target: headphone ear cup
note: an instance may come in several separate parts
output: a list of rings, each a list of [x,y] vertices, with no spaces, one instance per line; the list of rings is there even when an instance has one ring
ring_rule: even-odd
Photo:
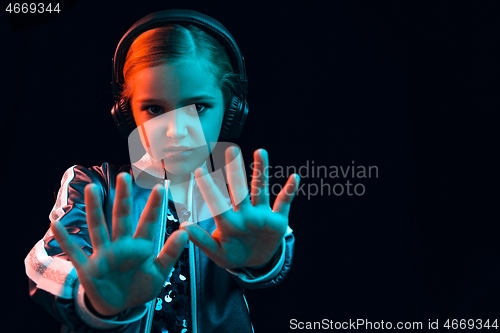
[[[127,140],[131,132],[137,127],[131,111],[127,100],[122,98],[116,101],[112,108],[111,113],[113,119],[119,131],[123,138]]]
[[[225,113],[219,137],[219,141],[226,141],[238,138],[242,130],[248,114],[248,103],[235,95],[233,95]]]

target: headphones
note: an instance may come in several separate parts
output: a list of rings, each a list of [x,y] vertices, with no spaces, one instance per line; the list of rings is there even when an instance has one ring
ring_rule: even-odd
[[[193,10],[175,9],[155,12],[144,17],[138,21],[127,31],[118,44],[112,63],[112,78],[111,87],[115,102],[111,111],[112,117],[122,137],[126,139],[137,126],[133,117],[129,101],[120,97],[121,88],[124,82],[123,69],[127,53],[134,40],[145,31],[168,24],[191,24],[200,28],[218,40],[225,48],[235,72],[240,75],[240,80],[246,83],[247,79],[244,58],[230,32],[218,21],[208,16]],[[219,138],[220,142],[238,138],[248,115],[248,104],[246,100],[246,95],[241,96],[233,94],[225,111]]]

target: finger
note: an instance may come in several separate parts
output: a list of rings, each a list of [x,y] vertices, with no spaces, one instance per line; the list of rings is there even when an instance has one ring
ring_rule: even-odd
[[[116,178],[116,191],[115,200],[113,208],[113,219],[112,223],[113,227],[113,241],[123,236],[130,235],[132,227],[131,208],[132,201],[131,192],[131,175],[122,171]]]
[[[148,239],[153,240],[156,232],[157,222],[159,221],[163,206],[166,194],[165,186],[161,184],[156,184],[153,188],[147,202],[140,219],[138,225],[134,238],[140,237]],[[168,179],[166,183],[169,183]]]
[[[181,230],[186,231],[189,235],[189,239],[205,253],[212,261],[219,249],[219,244],[216,239],[215,239],[205,230],[198,225],[190,222],[183,222],[180,226]]]
[[[170,235],[159,254],[155,261],[159,266],[160,270],[165,278],[166,279],[170,273],[173,266],[178,259],[182,252],[188,240],[188,235],[185,231],[181,230],[176,230]]]
[[[269,206],[269,200],[268,177],[268,154],[266,150],[262,149],[259,149],[254,152],[254,166],[251,184],[251,192],[252,202],[253,206],[261,204]]]
[[[139,221],[137,229],[134,235],[134,238],[143,238],[153,240],[155,236],[157,226],[161,213],[163,201],[165,200],[166,192],[165,186],[161,184],[156,184],[153,188],[150,195],[146,205]]]
[[[233,209],[235,212],[240,210],[245,207],[251,204],[249,199],[247,182],[246,179],[245,170],[243,166],[241,152],[237,147],[229,147],[225,152],[226,166],[227,170],[227,174],[231,198],[233,205]]]
[[[71,261],[74,267],[78,270],[85,264],[87,260],[87,256],[83,250],[79,247],[75,241],[73,241],[71,237],[63,225],[59,221],[55,221],[51,223],[51,230],[55,238],[59,244],[61,248]]]
[[[296,174],[292,174],[287,181],[287,182],[278,195],[274,204],[273,208],[273,212],[277,212],[282,214],[287,217],[289,213],[291,203],[297,191],[300,181],[300,177]]]
[[[229,210],[231,207],[227,204],[226,199],[219,189],[215,184],[212,178],[208,172],[205,169],[199,168],[195,170],[195,175],[198,186],[199,187],[203,197],[205,200],[213,217],[215,217]],[[214,221],[217,223],[217,220]]]
[[[84,192],[85,196],[85,202],[87,219],[87,223],[90,237],[92,245],[95,251],[102,246],[106,246],[109,241],[109,234],[106,226],[105,219],[101,203],[100,197],[100,193],[96,184],[88,184],[85,188]]]

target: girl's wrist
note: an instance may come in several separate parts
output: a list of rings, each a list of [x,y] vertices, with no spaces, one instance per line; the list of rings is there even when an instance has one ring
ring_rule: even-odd
[[[103,319],[108,320],[116,319],[119,315],[121,313],[117,313],[112,315],[104,315],[98,312],[94,307],[88,298],[86,294],[84,294],[84,301],[87,308],[92,314],[98,317]]]
[[[256,273],[260,273],[269,271],[273,268],[277,261],[277,253],[281,253],[281,244],[278,248],[267,262],[261,265],[255,266],[251,266],[243,267],[246,269],[252,271]]]

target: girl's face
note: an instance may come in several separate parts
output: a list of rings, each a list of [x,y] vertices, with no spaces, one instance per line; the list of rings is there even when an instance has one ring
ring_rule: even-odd
[[[224,114],[224,103],[221,89],[205,60],[193,58],[172,65],[164,64],[142,70],[133,80],[133,92],[131,100],[131,105],[134,118],[140,130],[142,142],[146,149],[155,160],[163,160],[166,171],[171,174],[180,175],[188,174],[203,164],[209,154],[207,144],[217,142]],[[145,141],[144,133],[148,137]],[[188,149],[184,152],[178,151]]]

